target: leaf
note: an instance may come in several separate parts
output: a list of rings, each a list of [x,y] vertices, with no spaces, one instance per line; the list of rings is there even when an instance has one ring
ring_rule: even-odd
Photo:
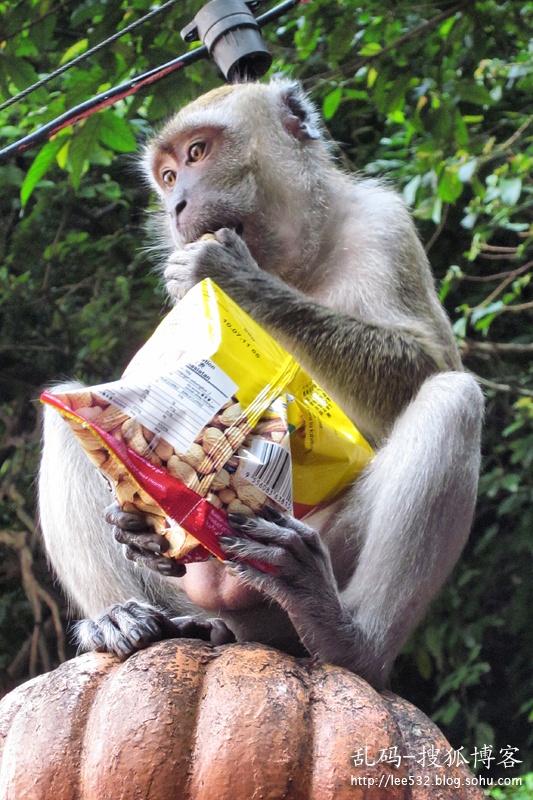
[[[70,171],[72,183],[75,189],[79,188],[82,177],[88,169],[92,159],[95,150],[98,146],[100,128],[102,123],[102,115],[95,115],[84,121],[70,141],[67,163],[67,167]]]
[[[118,152],[134,152],[137,148],[137,143],[134,135],[128,122],[124,119],[111,112],[105,114],[101,117],[99,129],[98,133],[101,143]]]
[[[324,118],[328,120],[334,116],[343,98],[343,87],[338,87],[331,92],[324,98],[322,110]]]
[[[40,179],[43,177],[53,163],[58,153],[64,145],[63,141],[64,137],[58,136],[57,138],[47,143],[41,150],[28,171],[21,188],[20,196],[22,206],[24,207]]]
[[[510,473],[510,474],[505,475],[502,481],[502,486],[508,491],[512,493],[516,493],[520,487],[521,483],[521,475],[517,474]]]
[[[79,55],[87,50],[88,43],[88,39],[87,38],[80,40],[67,49],[59,63],[61,66],[70,61]]]
[[[476,170],[478,162],[476,158],[474,158],[465,163],[461,165],[457,173],[460,181],[466,183],[471,179]]]
[[[469,134],[467,126],[463,117],[459,112],[456,112],[454,119],[454,133],[456,142],[462,147],[464,147],[468,144],[469,140]]]
[[[431,215],[431,219],[435,225],[439,225],[442,217],[442,200],[439,196],[433,205]]]
[[[462,101],[477,105],[486,106],[491,106],[493,103],[493,99],[489,91],[483,86],[479,84],[468,82],[463,82],[459,88],[459,96]]]
[[[500,311],[505,307],[502,301],[496,301],[480,308],[476,309],[472,312],[471,319],[474,324],[485,317],[496,313]]]
[[[513,206],[518,202],[522,189],[522,183],[521,178],[517,177],[500,181],[499,186],[501,199],[506,205]]]
[[[438,190],[438,194],[442,201],[452,203],[459,198],[463,190],[463,184],[456,173],[446,168],[439,183]]]
[[[377,42],[369,42],[363,46],[359,52],[360,55],[367,56],[373,56],[379,54],[382,50],[382,46]]]
[[[466,335],[466,327],[467,321],[465,317],[461,317],[455,322],[453,326],[453,330],[456,336],[460,339],[464,339]]]
[[[421,676],[424,680],[428,680],[431,675],[432,669],[432,663],[429,654],[426,649],[422,648],[416,654],[417,669]]]
[[[452,700],[445,708],[443,713],[441,717],[443,724],[448,725],[451,723],[461,709],[460,703],[456,700]]]
[[[395,80],[390,88],[388,96],[388,112],[391,114],[403,108],[405,104],[405,96],[410,83],[410,77],[407,75],[402,75]]]
[[[416,198],[416,194],[422,180],[421,175],[415,175],[405,186],[403,190],[403,196],[405,203],[409,206],[414,206]]]
[[[372,88],[374,85],[378,77],[378,73],[376,69],[374,67],[370,67],[368,71],[367,82],[367,84],[368,88]]]
[[[39,77],[33,66],[22,58],[7,58],[6,61],[7,69],[11,79],[19,91],[24,89],[29,86],[38,81]]]

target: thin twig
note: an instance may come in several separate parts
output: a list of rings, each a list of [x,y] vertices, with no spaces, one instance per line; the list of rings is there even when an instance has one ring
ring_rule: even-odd
[[[503,279],[511,275],[515,277],[526,272],[533,267],[533,261],[531,261],[514,270],[497,273],[489,276],[471,276],[465,274],[461,276],[462,280],[474,282],[491,282],[491,281]]]
[[[507,384],[502,384],[494,382],[476,375],[476,378],[480,384],[488,388],[501,393],[511,394],[514,393],[524,396],[533,397],[533,391],[528,390],[515,386]]]
[[[447,219],[449,208],[449,204],[445,203],[442,209],[441,219],[438,226],[429,240],[425,247],[426,254],[428,254],[430,250],[437,240],[441,234],[445,226]]]
[[[475,350],[487,353],[507,353],[516,354],[533,353],[533,344],[515,343],[481,342],[474,340],[466,339],[465,343],[467,351]]]

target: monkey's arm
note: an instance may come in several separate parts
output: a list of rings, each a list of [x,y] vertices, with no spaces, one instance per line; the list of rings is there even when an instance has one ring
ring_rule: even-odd
[[[387,325],[368,322],[356,316],[337,312],[309,298],[277,277],[259,269],[244,242],[231,230],[223,229],[216,234],[218,242],[202,240],[175,252],[165,273],[168,291],[172,295],[188,276],[192,283],[209,276],[256,320],[276,336],[326,390],[330,391],[349,415],[353,410],[355,397],[358,409],[364,406],[365,412],[378,419],[391,420],[405,406],[428,376],[446,367],[442,349],[432,340],[430,326],[398,323]]]
[[[229,230],[217,232],[219,243],[206,241],[195,244],[176,254],[167,272],[171,294],[175,267],[193,272],[196,279],[211,276],[228,294],[277,337],[358,422],[361,406],[372,426],[372,417],[382,423],[388,438],[363,476],[347,495],[344,511],[317,533],[300,522],[286,518],[232,520],[233,526],[247,538],[222,540],[228,552],[237,558],[262,560],[279,568],[278,575],[260,573],[243,564],[235,568],[239,576],[277,601],[287,613],[310,654],[359,673],[376,686],[384,685],[397,653],[459,557],[469,532],[476,500],[483,400],[475,380],[462,372],[448,372],[438,325],[429,317],[418,324],[401,323],[401,314],[392,315],[392,324],[371,323],[355,315],[339,313],[317,303],[275,277],[260,270],[239,238]],[[361,553],[351,575],[339,590],[324,542],[348,552],[357,541]]]
[[[396,655],[453,568],[467,539],[474,511],[480,462],[480,444],[483,398],[475,381],[465,373],[445,373],[430,377],[393,426],[389,438],[364,473],[346,495],[343,508],[330,518],[318,534],[304,523],[270,510],[263,519],[235,516],[230,519],[232,526],[246,538],[222,538],[222,546],[234,557],[272,563],[278,570],[278,574],[263,574],[243,563],[234,568],[240,577],[278,602],[287,612],[302,641],[311,655],[354,671],[379,688],[385,685]],[[345,572],[338,586],[330,561],[338,563],[339,549]]]

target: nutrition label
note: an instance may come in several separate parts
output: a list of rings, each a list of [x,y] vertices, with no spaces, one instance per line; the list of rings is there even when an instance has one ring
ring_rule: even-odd
[[[166,440],[179,452],[186,452],[200,432],[220,409],[234,394],[238,387],[221,368],[209,359],[204,359],[194,363],[184,363],[141,385],[135,381],[135,373],[115,382],[90,389],[101,397],[121,409],[148,429]]]

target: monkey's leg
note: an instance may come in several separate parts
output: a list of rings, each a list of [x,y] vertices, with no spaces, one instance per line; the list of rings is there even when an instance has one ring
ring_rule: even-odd
[[[357,627],[372,644],[374,654],[367,667],[369,676],[379,684],[385,680],[400,649],[453,568],[467,540],[475,509],[480,461],[480,442],[483,413],[483,398],[476,381],[465,373],[443,373],[428,379],[395,424],[388,441],[379,452],[355,494],[356,512],[362,514],[364,542],[357,568],[352,580],[342,594],[343,603],[352,610]]]
[[[198,609],[188,600],[175,579],[165,579],[153,571],[144,571],[126,559],[114,539],[112,526],[104,520],[104,511],[113,499],[107,484],[96,468],[92,466],[65,422],[54,409],[45,408],[43,450],[39,481],[39,498],[41,526],[48,555],[62,585],[76,610],[96,618],[111,604],[124,603],[132,598],[144,604],[153,603],[160,608],[168,609],[171,615],[195,613]],[[62,388],[77,388],[71,385]]]
[[[335,529],[325,532],[327,538],[342,530],[348,543],[353,537],[364,540],[357,567],[346,588],[339,595],[325,548],[317,534],[302,523],[267,512],[267,520],[231,518],[231,523],[251,540],[222,539],[223,546],[235,556],[262,560],[277,566],[279,574],[263,574],[243,563],[235,568],[242,577],[283,605],[310,654],[358,673],[376,686],[384,685],[396,655],[458,559],[469,532],[475,504],[479,467],[480,437],[483,403],[481,393],[475,381],[464,373],[445,373],[429,378],[395,424],[389,438],[350,495],[342,513],[328,524]]]

